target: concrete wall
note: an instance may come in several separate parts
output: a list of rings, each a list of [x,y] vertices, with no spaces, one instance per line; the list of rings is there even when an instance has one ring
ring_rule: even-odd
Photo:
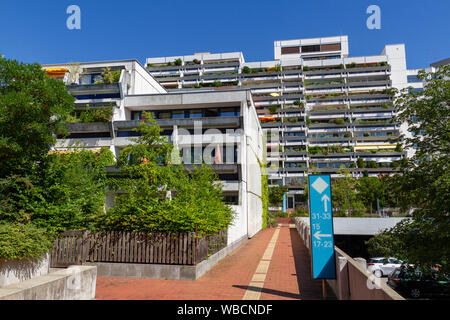
[[[97,268],[93,266],[72,266],[66,269],[62,269],[54,272],[5,287],[0,289],[0,300],[90,300],[95,298],[96,281],[97,273]]]
[[[339,300],[403,300],[405,299],[379,279],[365,269],[363,266],[337,247],[335,247],[336,271],[336,280],[326,280],[328,284],[332,289],[334,293]],[[295,224],[299,234],[311,254],[311,242],[309,226],[299,218],[295,218]]]
[[[246,182],[246,191],[247,205],[246,207],[248,220],[247,233],[248,237],[252,237],[262,229],[262,216],[263,212],[262,203],[262,193],[261,168],[258,160],[263,161],[263,148],[262,131],[258,117],[250,95],[247,103],[243,106],[246,110],[243,120],[244,122],[245,134],[244,141],[246,158],[242,166],[245,171],[243,174],[243,178]]]
[[[0,288],[4,287],[27,280],[39,276],[48,274],[49,270],[50,262],[50,257],[48,253],[45,256],[39,259],[31,260],[32,261],[21,259],[23,260],[14,260],[0,261]]]
[[[159,84],[159,82],[154,79],[147,70],[136,61],[133,63],[131,77],[132,86],[129,94],[144,94],[167,93],[166,89]]]

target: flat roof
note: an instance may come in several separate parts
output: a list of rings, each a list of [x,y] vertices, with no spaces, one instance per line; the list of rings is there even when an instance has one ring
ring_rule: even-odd
[[[450,58],[446,58],[448,59],[445,59],[435,62],[429,65],[432,67],[438,67],[442,65],[445,65],[450,64]]]
[[[381,232],[382,230],[391,228],[401,221],[408,218],[401,217],[397,218],[393,217],[387,218],[363,218],[341,217],[333,217],[334,235],[374,235]],[[299,218],[309,225],[310,221],[310,217],[303,217]]]

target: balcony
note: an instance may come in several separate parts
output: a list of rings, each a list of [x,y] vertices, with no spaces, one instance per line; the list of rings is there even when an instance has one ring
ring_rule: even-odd
[[[201,122],[202,128],[238,128],[242,127],[242,117],[238,116],[230,117],[209,117],[199,118],[177,119],[158,119],[156,120],[159,126],[163,128],[171,128],[176,125],[180,127],[189,128],[194,127],[195,122]],[[127,121],[114,121],[114,130],[123,130],[135,128],[139,127],[140,120],[131,120]]]
[[[119,83],[114,83],[110,84],[104,83],[98,84],[72,84],[67,86],[68,91],[76,98],[79,100],[102,99],[106,99],[111,98],[109,99],[123,98],[123,97]]]

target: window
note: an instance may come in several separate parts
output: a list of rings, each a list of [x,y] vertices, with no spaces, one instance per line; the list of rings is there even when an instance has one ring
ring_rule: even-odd
[[[103,81],[103,75],[102,77],[101,73],[96,73],[94,74],[85,74],[81,76],[80,83],[83,84],[93,84],[98,81]]]
[[[74,97],[79,100],[88,99],[101,99],[116,98],[120,98],[120,93],[108,93],[106,94],[98,94],[80,95],[75,95]]]
[[[225,194],[224,197],[225,203],[226,203],[230,205],[238,205],[239,203],[239,195],[237,194]]]
[[[322,44],[321,47],[320,51],[337,51],[341,50],[341,44],[339,43],[336,43],[332,44]]]
[[[238,116],[240,115],[240,111],[239,113],[238,108],[221,108],[220,112],[220,116]]]
[[[302,46],[302,53],[319,52],[321,49],[320,45],[309,45],[305,46]]]
[[[218,109],[206,109],[204,113],[205,113],[205,117],[217,117],[219,116],[219,112]]]
[[[161,119],[171,119],[171,112],[160,112],[162,111],[158,112],[158,117],[156,118]]]
[[[189,118],[202,118],[203,116],[202,110],[191,110],[189,114]]]
[[[288,196],[287,199],[287,208],[290,209],[294,209],[294,197],[292,196]]]
[[[176,110],[178,111],[173,111],[172,114],[172,118],[175,119],[181,119],[185,118],[185,114],[184,110]]]
[[[134,131],[118,131],[117,133],[117,137],[132,137],[141,136],[141,133]]]
[[[409,90],[408,88],[408,93],[419,93],[423,91],[423,88],[410,88]]]
[[[109,132],[92,132],[90,133],[72,133],[68,135],[65,139],[74,139],[93,138],[110,138],[111,136]],[[59,139],[63,139],[64,137],[63,135],[59,135],[58,137]]]
[[[423,81],[421,80],[416,76],[418,75],[411,75],[407,76],[407,82],[410,83],[419,83]]]
[[[290,47],[282,47],[281,50],[281,54],[296,54],[300,53],[300,47],[298,46],[294,46]]]

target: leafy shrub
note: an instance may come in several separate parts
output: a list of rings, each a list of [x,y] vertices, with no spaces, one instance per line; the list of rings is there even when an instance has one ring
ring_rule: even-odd
[[[164,137],[160,136],[161,129],[149,113],[144,113],[146,121],[141,123],[136,131],[141,132],[141,136],[133,140],[137,143],[129,145],[121,151],[117,165],[122,168],[124,176],[120,178],[108,178],[108,189],[117,194],[114,208],[100,214],[97,218],[97,227],[103,230],[134,231],[147,232],[155,231],[178,232],[191,232],[196,231],[201,234],[211,234],[228,228],[231,224],[235,213],[223,200],[222,186],[217,183],[218,178],[210,166],[201,166],[189,172],[185,172],[183,164],[177,164],[176,157],[177,150]]]
[[[248,74],[251,73],[251,69],[247,66],[244,66],[242,69],[242,73]]]
[[[271,113],[273,113],[277,112],[278,108],[278,105],[270,105],[272,106],[268,106],[270,107],[268,108]]]
[[[51,249],[53,244],[53,236],[49,235],[45,229],[39,228],[32,224],[28,224],[24,225],[7,223],[0,223],[0,259],[10,260],[15,259],[27,259],[31,260],[40,257]]]
[[[278,218],[286,218],[288,217],[288,213],[287,212],[279,211],[275,213],[274,212],[273,217]]]
[[[104,107],[102,108],[93,108],[85,110],[80,113],[79,119],[80,121],[85,123],[102,122],[107,122],[111,120],[113,113],[113,108],[111,107]]]
[[[303,206],[298,206],[296,209],[296,211],[291,213],[290,216],[291,217],[309,217],[309,215],[308,210],[302,207]]]

